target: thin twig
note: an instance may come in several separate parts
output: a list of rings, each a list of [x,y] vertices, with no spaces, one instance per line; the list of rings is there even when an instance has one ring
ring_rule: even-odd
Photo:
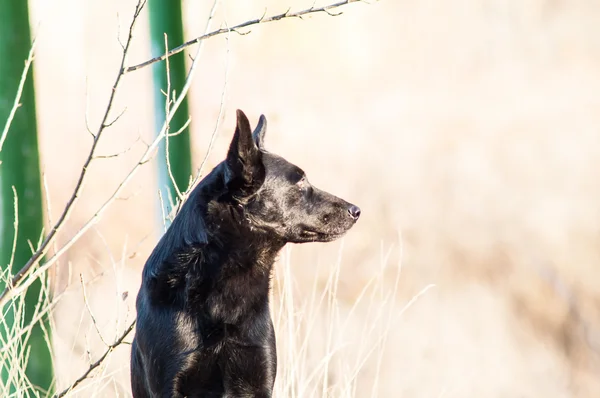
[[[174,218],[185,201],[190,194],[195,183],[199,177],[200,170],[195,180],[192,175],[190,178],[190,182],[185,192],[179,194],[175,205],[171,207],[171,211],[166,215],[164,213],[164,208],[160,208],[163,210],[163,222],[166,228],[166,216],[170,221]],[[222,96],[218,120],[217,121],[217,126],[213,132],[209,146],[202,164],[203,165],[212,150],[212,143],[216,134],[216,132],[223,110],[225,91],[223,91]],[[215,0],[209,12],[204,31],[205,35],[209,31],[220,0]],[[195,56],[191,57],[192,65],[200,56],[204,46],[204,42],[203,41],[199,43]],[[226,73],[224,90],[226,86],[228,69],[228,59],[227,57],[226,68]],[[227,45],[227,55],[229,55],[229,45]],[[186,125],[190,123],[191,119],[188,119]],[[167,63],[168,61],[168,51],[166,55]],[[161,198],[161,206],[165,206],[164,205]],[[186,126],[184,126],[180,131],[184,130]]]
[[[174,137],[179,135],[188,128],[191,122],[191,117],[188,117],[188,118],[184,124],[180,129],[173,133],[169,133],[168,132],[167,137]]]
[[[165,161],[167,166],[167,170],[170,181],[175,191],[176,197],[176,201],[181,200],[182,194],[180,190],[173,174],[170,159],[169,145],[170,129],[170,124],[167,124],[165,132]],[[168,37],[166,33],[164,35],[165,52],[166,58],[165,60],[166,64],[166,72],[167,86],[165,104],[165,114],[169,114],[171,103],[171,89],[170,66],[169,58],[168,53]],[[174,98],[176,93],[173,93]]]
[[[21,77],[13,105],[6,121],[4,128],[0,137],[0,152],[1,152],[6,138],[14,117],[18,108],[20,107],[20,101],[29,70],[34,58],[34,52],[36,44],[36,40],[34,39],[31,46]]]
[[[214,130],[213,130],[205,156],[198,170],[196,177],[190,176],[190,181],[186,190],[182,195],[176,207],[174,206],[168,216],[170,219],[174,218],[178,211],[189,196],[195,185],[201,177],[202,169],[212,150],[213,145],[224,110],[224,106],[229,69],[229,42],[227,42],[226,51],[225,79],[220,102],[219,112]],[[208,16],[204,30],[205,34],[209,31],[213,19],[220,0],[215,0]],[[195,56],[191,58],[193,63],[199,57],[204,46],[204,42],[200,42]],[[229,36],[228,34],[227,39],[228,41]]]
[[[114,124],[122,117],[127,110],[126,106],[111,122],[105,123],[104,123],[102,127],[105,128],[111,127]]]
[[[107,107],[97,131],[94,136],[92,145],[88,156],[83,166],[77,183],[73,193],[58,220],[42,243],[38,249],[27,262],[15,275],[7,286],[0,295],[0,309],[7,301],[13,295],[9,293],[25,278],[30,271],[47,253],[57,234],[69,217],[80,195],[85,183],[88,169],[90,164],[93,160],[102,133],[106,127],[108,118],[113,106],[114,99],[121,80],[125,73],[125,65],[129,49],[132,42],[134,26],[147,0],[139,0],[137,4],[129,31],[128,37],[119,68],[119,72],[113,85]],[[47,269],[47,266],[40,269]]]
[[[85,122],[86,130],[90,135],[93,139],[95,137],[94,133],[90,127],[89,120],[89,97],[88,93],[89,85],[88,78],[86,75],[85,84],[85,107],[84,118]]]
[[[135,319],[115,342],[109,345],[107,349],[101,357],[89,366],[89,368],[76,380],[68,387],[59,393],[57,393],[53,398],[59,398],[64,396],[78,386],[78,385],[89,377],[92,371],[93,371],[101,365],[107,357],[115,348],[124,343],[124,340],[133,329],[136,323]]]
[[[38,313],[33,315],[28,325],[15,332],[15,333],[10,340],[3,342],[3,346],[0,349],[0,355],[2,355],[10,350],[20,340],[22,336],[28,333],[30,329],[34,328],[37,324],[45,315],[50,313],[57,305],[63,297],[70,293],[67,289],[59,293],[53,295],[52,299],[45,308],[41,309]],[[98,280],[104,275],[101,273],[96,275],[86,284],[89,285]]]
[[[95,154],[94,159],[109,159],[118,157],[123,155],[127,153],[131,150],[132,150],[135,145],[136,144],[142,140],[141,135],[142,134],[139,134],[135,141],[129,146],[125,149],[119,152],[108,155],[96,155]]]
[[[45,173],[42,173],[42,184],[44,191],[44,196],[46,207],[46,211],[47,225],[53,225],[52,218],[52,206],[50,196],[50,191],[48,186],[48,182]],[[58,276],[58,272],[56,269],[54,276],[54,286],[51,290],[55,292],[58,291],[58,283],[59,279]],[[56,249],[56,242],[53,242],[54,249]],[[38,247],[42,244],[40,243]],[[43,239],[43,236],[40,237]]]
[[[300,11],[294,12],[289,12],[289,8],[286,12],[268,17],[263,16],[259,18],[247,21],[231,27],[225,27],[203,35],[186,42],[168,52],[168,54],[158,56],[142,63],[125,68],[125,73],[131,72],[163,60],[168,56],[171,56],[180,52],[188,47],[211,37],[230,32],[235,32],[243,35],[250,32],[240,32],[239,29],[254,25],[277,21],[288,18],[301,18],[306,15],[310,14],[323,12],[331,16],[338,16],[342,13],[332,13],[331,10],[356,2],[362,2],[365,0],[344,0],[317,8],[313,7]]]
[[[229,43],[229,39],[227,39],[226,56],[225,73],[225,77],[224,82],[220,100],[219,111],[217,118],[209,143],[206,153],[198,169],[197,177],[191,182],[187,192],[186,197],[188,196],[196,184],[202,176],[204,167],[212,150],[222,119],[224,112],[225,98],[227,90],[230,57],[229,56],[230,50]]]
[[[89,301],[87,297],[87,294],[84,281],[83,274],[80,273],[80,279],[84,301],[85,306],[89,313],[93,324],[98,335],[100,339],[105,345],[105,346],[109,346],[109,344],[105,341],[97,323],[97,321],[89,304]]]
[[[7,275],[7,279],[10,278],[10,274],[12,271],[16,250],[18,233],[19,229],[19,220],[18,195],[15,186],[12,186],[13,193],[14,197],[13,210],[14,208],[14,220],[13,224],[14,234],[11,251],[11,255],[10,260],[8,266],[9,274]],[[3,308],[1,305],[0,309]]]

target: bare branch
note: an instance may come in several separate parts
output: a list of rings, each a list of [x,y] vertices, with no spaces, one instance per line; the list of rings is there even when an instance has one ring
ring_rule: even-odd
[[[94,370],[100,366],[112,351],[120,345],[124,343],[124,340],[133,329],[135,325],[136,321],[134,320],[114,343],[110,344],[107,349],[101,357],[89,366],[89,368],[76,380],[68,387],[59,393],[57,393],[53,398],[59,398],[64,396],[70,392],[78,386],[82,382],[87,379]]]
[[[195,44],[201,42],[206,39],[232,31],[244,35],[250,32],[240,32],[239,29],[254,25],[276,21],[288,18],[301,18],[306,15],[316,13],[326,13],[333,16],[340,15],[329,11],[352,3],[365,1],[363,0],[344,0],[324,6],[316,8],[313,6],[302,11],[292,12],[288,9],[286,12],[268,17],[263,16],[259,18],[247,21],[231,27],[221,28],[188,41],[168,52],[167,54],[156,57],[142,63],[125,68],[125,73],[129,73],[160,61],[164,60],[167,56],[171,56],[178,53]]]
[[[34,264],[38,264],[42,256],[46,254],[49,240],[47,237],[42,246],[13,279],[11,285],[5,289],[0,296],[0,308],[13,297],[21,293],[26,289],[38,278],[87,232],[91,226],[95,225],[105,211],[116,199],[125,187],[131,180],[139,170],[141,166],[150,161],[159,143],[166,135],[167,127],[186,96],[189,90],[197,65],[199,57],[197,55],[194,62],[191,65],[183,87],[180,93],[166,117],[162,127],[152,143],[148,147],[138,162],[129,172],[110,196],[95,213],[80,229],[75,235],[58,250],[43,264],[33,272],[29,272],[31,268]],[[69,209],[65,209],[65,211],[56,225],[62,226],[62,221],[68,215]],[[48,237],[56,235],[57,226],[55,226]],[[135,19],[139,14],[139,10],[136,9]],[[74,198],[79,192],[77,187]],[[131,41],[128,39],[127,47]],[[99,135],[95,139],[96,144]],[[202,48],[199,46],[197,52]],[[122,75],[120,73],[118,80]],[[84,167],[87,167],[88,161]],[[219,2],[216,0],[215,5]],[[85,174],[84,170],[81,175]]]
[[[104,115],[96,133],[88,156],[83,166],[77,183],[74,191],[57,222],[50,231],[48,235],[39,248],[26,263],[16,274],[0,295],[0,307],[6,303],[12,289],[20,283],[27,275],[30,271],[47,253],[51,244],[69,216],[82,191],[86,178],[88,168],[94,157],[100,137],[106,127],[106,123],[111,112],[118,87],[125,72],[125,65],[130,46],[132,42],[134,26],[146,1],[144,0],[139,0],[135,10],[134,15],[129,30],[128,38],[122,56],[118,74],[113,85]],[[40,269],[47,269],[47,267],[41,267]]]
[[[6,138],[14,117],[18,108],[20,107],[20,101],[29,70],[34,58],[34,52],[36,44],[36,40],[34,39],[31,46],[24,68],[19,84],[13,105],[6,121],[4,128],[0,137],[0,152],[1,152]]]

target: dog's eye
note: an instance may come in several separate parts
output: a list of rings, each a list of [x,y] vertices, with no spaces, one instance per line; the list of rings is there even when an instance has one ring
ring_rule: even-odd
[[[305,176],[303,176],[297,183],[296,187],[297,186],[302,194],[305,195],[312,195],[313,189],[311,185]]]
[[[297,185],[302,188],[306,186],[306,184],[307,180],[305,175],[304,174],[296,184]]]

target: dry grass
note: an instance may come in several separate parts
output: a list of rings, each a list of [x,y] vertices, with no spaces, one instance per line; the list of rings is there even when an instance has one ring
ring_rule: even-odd
[[[360,205],[364,216],[342,243],[295,246],[277,263],[273,314],[278,326],[279,357],[278,396],[385,397],[600,397],[600,354],[597,280],[600,255],[598,232],[600,182],[600,42],[600,7],[590,1],[427,1],[387,1],[349,7],[341,18],[323,16],[254,28],[249,36],[233,36],[229,41],[231,59],[225,117],[208,166],[220,161],[232,132],[235,108],[241,108],[254,120],[263,112],[269,120],[267,147],[303,167],[313,183]],[[86,102],[90,121],[97,121],[114,75],[118,54],[116,10],[124,27],[132,2],[55,0],[51,3],[32,0],[33,21],[41,20],[35,69],[43,162],[55,218],[71,189],[89,139],[85,130]],[[59,264],[53,277],[58,293],[67,290],[56,307],[54,345],[60,387],[78,376],[104,348],[82,299],[78,273],[84,274],[89,302],[104,339],[110,341],[132,315],[141,267],[160,233],[154,223],[156,187],[151,166],[143,170],[123,200],[116,203],[100,223]],[[218,114],[227,45],[222,37],[207,43],[191,98],[195,159],[202,159]],[[150,69],[130,75],[117,102],[128,110],[108,136],[103,148],[108,154],[128,147],[141,131],[148,140],[152,132]],[[91,169],[92,179],[61,241],[67,240],[107,196],[144,148],[136,145],[128,154]],[[128,350],[116,350],[91,389],[81,391],[79,396],[126,396],[128,392]],[[310,2],[227,2],[216,20],[232,23],[262,15],[265,4],[274,14],[288,7],[305,8]],[[185,2],[189,37],[203,30],[208,4]],[[142,21],[131,62],[146,59],[146,24]],[[429,284],[437,285],[403,313],[406,304]]]
[[[345,272],[343,268],[343,241],[340,242],[338,260],[328,268],[328,279],[324,288],[314,282],[309,294],[302,294],[294,282],[292,267],[292,248],[285,249],[277,266],[272,294],[272,313],[278,337],[278,374],[275,391],[277,397],[303,397],[334,396],[338,397],[379,396],[378,378],[366,380],[360,375],[367,365],[372,366],[378,374],[393,324],[434,285],[427,286],[417,295],[403,305],[397,314],[397,289],[401,271],[400,264],[389,264],[389,256],[382,256],[380,265],[373,272],[371,280],[364,287],[353,303],[343,303],[337,294],[341,277]],[[58,335],[82,336],[83,355],[91,363],[96,359],[91,353],[93,347],[111,344],[123,331],[131,316],[121,297],[106,292],[101,296],[103,308],[111,307],[116,313],[108,326],[97,323],[95,312],[85,291],[95,286],[95,281],[82,281],[80,285],[54,298],[55,302],[63,299],[64,295],[81,294],[85,310],[75,328],[68,332],[59,327]],[[122,377],[128,368],[127,357],[129,344],[117,347],[102,365],[93,372],[91,377],[66,394],[67,397],[130,396],[127,379]],[[45,396],[44,392],[29,384],[24,372],[29,354],[23,355],[22,346],[27,340],[27,324],[18,321],[17,327],[7,328],[4,323],[0,324],[8,333],[0,351],[0,363],[5,363],[10,374],[9,383],[18,389],[10,396],[7,385],[0,385],[0,395],[8,397]],[[383,281],[384,274],[389,271],[395,274],[395,281],[387,286]],[[13,305],[18,316],[22,311],[23,299],[20,295]],[[56,303],[40,302],[39,312],[46,312]],[[64,351],[77,352],[76,341],[71,341],[71,347],[64,347]],[[85,325],[83,317],[90,317],[92,324]],[[119,275],[119,266],[113,267],[114,275]],[[24,335],[23,343],[15,344]],[[58,339],[57,343],[68,343]]]
[[[20,295],[9,303],[3,310],[2,316],[0,316],[0,355],[0,372],[7,377],[0,382],[0,396],[7,397],[42,397],[46,395],[45,391],[32,384],[25,375],[25,370],[31,354],[27,346],[31,332],[28,322],[25,322],[25,304],[24,295]],[[41,294],[33,315],[34,319],[48,312],[48,303],[43,300],[43,296]],[[51,341],[47,329],[43,328],[44,335],[49,346],[51,346]],[[44,294],[49,292],[49,286],[46,279],[41,290]],[[3,282],[8,282],[4,272],[0,277]]]

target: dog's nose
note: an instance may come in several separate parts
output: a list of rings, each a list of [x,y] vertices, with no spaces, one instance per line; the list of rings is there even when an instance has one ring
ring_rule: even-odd
[[[361,213],[361,212],[360,208],[354,205],[352,205],[348,208],[348,212],[353,219],[356,220],[358,219]]]

